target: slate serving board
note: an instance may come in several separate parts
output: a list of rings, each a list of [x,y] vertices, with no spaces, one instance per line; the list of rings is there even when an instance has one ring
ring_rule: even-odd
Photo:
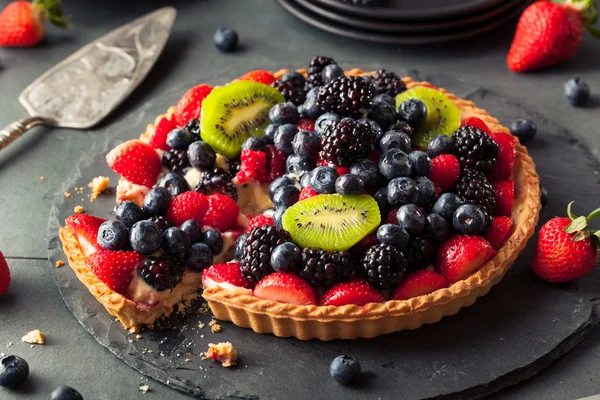
[[[79,201],[62,197],[62,192],[76,186],[84,186],[96,175],[110,175],[114,187],[117,179],[104,162],[104,153],[116,143],[137,136],[154,117],[176,101],[190,84],[146,104],[142,108],[111,128],[114,133],[106,143],[99,143],[81,163],[61,189],[49,220],[49,257],[55,282],[67,305],[82,326],[104,346],[136,370],[176,389],[204,399],[289,399],[302,398],[323,399],[428,399],[432,398],[471,399],[479,398],[532,376],[580,342],[598,322],[597,309],[598,287],[592,283],[600,274],[597,270],[578,282],[564,285],[553,285],[542,282],[534,276],[529,267],[533,240],[500,284],[470,307],[433,325],[371,339],[325,342],[278,338],[271,335],[261,335],[225,322],[221,333],[211,333],[209,327],[198,328],[199,320],[208,325],[210,314],[192,313],[186,317],[177,317],[163,325],[172,327],[143,332],[141,340],[128,333],[96,302],[68,267],[54,268],[55,261],[65,259],[57,235],[58,228]],[[476,103],[506,124],[514,118],[529,117],[538,123],[539,135],[528,147],[537,165],[543,183],[550,193],[550,201],[541,213],[541,223],[564,212],[568,201],[576,199],[575,212],[588,212],[594,207],[593,200],[597,192],[599,164],[568,131],[537,113],[485,89],[444,76],[429,76],[413,70],[405,73],[417,79],[428,80]],[[357,383],[349,387],[340,386],[328,376],[329,362],[338,354],[351,354],[360,360],[364,372]],[[200,360],[209,343],[231,341],[238,349],[241,357],[238,367],[227,369],[210,360]],[[83,203],[87,213],[107,217],[114,204],[114,192],[91,203]],[[227,78],[204,81],[212,84],[223,83]]]

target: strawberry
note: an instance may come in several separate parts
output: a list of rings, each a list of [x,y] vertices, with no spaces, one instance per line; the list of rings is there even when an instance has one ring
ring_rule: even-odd
[[[286,156],[274,147],[274,145],[269,144],[265,146],[264,151],[266,156],[268,172],[267,181],[272,181],[279,177],[283,176],[286,172]]]
[[[275,81],[275,77],[271,73],[264,70],[256,70],[247,73],[239,78],[239,80],[248,80],[257,82],[269,85]]]
[[[519,20],[514,38],[507,57],[507,65],[512,71],[521,72],[555,65],[571,57],[577,51],[582,39],[584,25],[593,36],[600,38],[600,30],[591,25],[597,20],[596,0],[567,0],[562,4],[556,4],[560,1],[551,2],[547,1],[537,1],[524,10]]]
[[[206,289],[219,286],[227,289],[231,289],[231,286],[238,288],[252,289],[253,287],[252,283],[240,272],[240,262],[230,262],[230,263],[216,264],[206,269],[202,273],[202,278],[203,288]]]
[[[496,252],[493,246],[483,238],[478,236],[458,235],[452,237],[441,245],[436,254],[436,262],[435,266],[438,273],[445,277],[451,284],[466,278],[481,268],[486,263],[494,257]]]
[[[350,173],[350,168],[343,166],[339,166],[335,168],[339,176],[342,176]]]
[[[532,262],[532,269],[540,278],[549,282],[568,282],[579,278],[590,272],[598,262],[598,251],[600,251],[600,231],[592,231],[587,223],[592,219],[600,216],[600,208],[596,209],[586,217],[582,216],[578,217],[572,214],[571,209],[573,202],[571,202],[567,209],[568,218],[555,217],[544,224],[539,232]]]
[[[511,230],[513,225],[512,219],[506,216],[493,217],[491,225],[485,233],[485,239],[493,245],[497,250],[501,248],[510,236],[512,232]]]
[[[385,223],[390,224],[398,224],[398,220],[397,215],[399,208],[394,208],[388,212],[385,222]]]
[[[176,123],[168,119],[163,117],[156,126],[154,135],[152,137],[149,144],[152,148],[156,149],[160,149],[168,152],[171,148],[166,142],[168,133],[177,127]]]
[[[461,121],[461,127],[464,126],[470,126],[479,129],[483,131],[490,136],[491,132],[488,127],[485,123],[484,121],[477,117],[467,117]]]
[[[188,90],[178,102],[176,107],[177,109],[174,115],[174,120],[179,127],[184,126],[190,119],[196,119],[200,117],[203,100],[209,95],[213,88],[211,86],[204,84],[200,84]]]
[[[296,127],[300,130],[305,130],[309,131],[314,132],[315,122],[314,120],[306,119],[301,119],[296,123]]]
[[[499,152],[495,166],[488,176],[488,180],[493,181],[497,181],[507,179],[511,177],[516,155],[516,150],[515,146],[516,142],[516,138],[508,133],[498,132],[490,135],[493,140],[499,145]]]
[[[0,14],[0,46],[24,47],[28,47],[36,45],[43,39],[45,31],[44,27],[44,23],[48,20],[55,25],[61,28],[69,28],[70,26],[68,19],[64,14],[62,9],[57,5],[58,1],[54,0],[35,0],[31,2],[25,1],[14,1],[6,6],[6,7]]]
[[[11,281],[11,277],[9,268],[7,263],[4,257],[2,252],[0,250],[0,297],[7,291]]]
[[[100,225],[107,220],[86,214],[73,214],[65,220],[66,225],[73,233],[76,237],[79,243],[85,258],[97,251],[102,249],[97,242],[97,236]]]
[[[168,210],[165,217],[170,221],[179,226],[188,220],[192,219],[202,225],[204,222],[208,207],[208,201],[206,196],[198,192],[189,191],[180,194],[172,199]]]
[[[116,292],[123,295],[127,295],[129,285],[135,274],[137,269],[141,266],[144,261],[144,256],[134,251],[114,251],[102,249],[91,255],[85,259],[85,265],[104,283],[111,289]]]
[[[496,207],[496,215],[507,216],[511,217],[514,200],[514,181],[508,179],[503,181],[495,182],[490,182],[493,188],[495,193]]]
[[[266,153],[262,151],[246,150],[242,150],[240,158],[241,162],[240,169],[236,176],[238,183],[242,184],[251,181],[256,181],[260,183],[268,181],[269,171],[267,162]]]
[[[107,163],[111,169],[122,176],[130,182],[134,184],[152,187],[155,183],[162,169],[161,160],[159,156],[154,149],[147,144],[139,140],[130,140],[119,145],[109,152],[106,156]]]
[[[253,292],[254,296],[264,300],[270,300],[284,303],[300,305],[317,305],[316,295],[314,290],[307,281],[292,273],[275,272],[267,276],[258,282]]]
[[[442,192],[449,190],[457,183],[460,175],[460,163],[456,156],[449,154],[442,154],[432,158],[432,168],[428,178],[436,184],[437,184]]]
[[[418,270],[407,275],[390,294],[390,300],[404,300],[431,293],[439,289],[448,287],[449,285],[448,281],[441,275],[435,272],[428,270]]]
[[[343,282],[336,285],[331,288],[324,293],[319,303],[322,306],[341,306],[351,304],[361,306],[370,303],[381,303],[386,301],[383,295],[364,280],[353,280],[351,281]]]
[[[222,232],[232,227],[235,223],[239,214],[239,207],[235,201],[229,196],[219,193],[215,193],[207,197],[208,203],[208,209],[204,218],[204,225],[207,225],[217,229]]]
[[[308,185],[304,187],[300,192],[298,201],[301,201],[308,198],[318,195],[319,193],[314,190],[309,186]]]
[[[269,225],[274,225],[274,222],[273,217],[262,214],[252,218],[248,223],[247,231],[248,233],[253,230],[252,229],[256,228],[261,227],[266,224]]]

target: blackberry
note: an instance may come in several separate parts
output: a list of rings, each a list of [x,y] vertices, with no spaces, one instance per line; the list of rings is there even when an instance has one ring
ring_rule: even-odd
[[[257,282],[264,277],[274,271],[270,264],[271,253],[275,247],[283,243],[292,241],[290,234],[286,231],[277,227],[265,224],[261,227],[254,228],[249,234],[244,249],[243,255],[240,261],[240,270],[250,281]]]
[[[162,165],[169,169],[173,172],[182,173],[185,168],[190,167],[190,165],[187,153],[188,152],[184,150],[172,149],[169,151],[164,153],[162,159]]]
[[[433,260],[435,253],[435,246],[425,236],[418,236],[409,240],[403,251],[407,261],[407,268],[410,272],[426,268]]]
[[[303,89],[295,87],[289,82],[278,80],[271,84],[271,86],[278,90],[284,97],[287,102],[291,102],[296,105],[300,105],[304,103],[306,96],[306,94]]]
[[[322,111],[335,113],[341,116],[345,116],[354,118],[358,118],[372,107],[372,99],[375,94],[375,90],[372,84],[359,76],[349,76],[347,77],[340,77],[321,87],[317,95],[317,104]]]
[[[194,137],[193,141],[196,141],[201,140],[200,133],[200,120],[198,119],[190,119],[185,125],[183,129],[191,133],[192,133],[193,137]]]
[[[479,206],[485,215],[486,219],[486,227],[490,226],[496,204],[495,197],[495,192],[485,176],[482,172],[469,168],[465,168],[462,172],[456,187],[456,192],[463,201],[465,203]]]
[[[235,176],[239,171],[241,166],[241,162],[239,158],[234,158],[236,159],[227,159],[228,172],[233,176]]]
[[[383,93],[388,94],[393,97],[407,90],[407,88],[405,84],[397,74],[393,72],[384,69],[380,69],[373,74],[371,78],[372,82],[376,89],[378,94],[382,94]]]
[[[392,245],[378,244],[369,248],[361,260],[360,272],[368,281],[372,285],[377,288],[384,289],[389,289],[402,279],[406,273],[407,262],[402,252]]]
[[[304,278],[317,288],[324,287],[330,287],[336,284],[349,279],[354,275],[354,267],[351,255],[349,253],[341,251],[337,252],[332,252],[314,248],[305,248],[302,252],[302,266],[298,274]]]
[[[164,231],[170,227],[175,226],[163,216],[155,216],[155,217],[148,219],[156,225],[158,229],[161,234],[165,232]]]
[[[481,171],[485,174],[489,174],[495,166],[499,151],[499,147],[486,133],[479,129],[469,126],[464,126],[459,128],[453,133],[452,138],[454,144],[455,152],[463,168],[472,168]]]
[[[166,255],[161,258],[151,256],[146,259],[140,269],[139,274],[145,282],[156,290],[161,291],[174,288],[179,283],[185,269],[185,265],[180,256],[174,255]]]
[[[348,166],[355,161],[368,157],[374,149],[374,145],[377,134],[375,130],[367,123],[350,119],[342,119],[344,120],[326,126],[321,141],[322,150],[321,155],[322,159],[333,163],[340,166]]]
[[[307,77],[304,88],[306,92],[315,87],[321,86],[323,84],[322,79],[322,71],[325,66],[336,63],[334,59],[329,57],[321,56],[315,56],[311,61],[307,70]]]
[[[237,201],[237,194],[236,189],[232,181],[232,175],[228,172],[221,168],[217,167],[210,171],[204,171],[198,184],[192,189],[196,192],[199,192],[205,195],[210,195],[214,193],[221,193],[227,195]]]

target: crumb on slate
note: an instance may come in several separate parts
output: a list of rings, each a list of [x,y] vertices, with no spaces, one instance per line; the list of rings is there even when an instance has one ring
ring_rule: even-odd
[[[65,266],[65,262],[61,260],[57,260],[59,261],[56,261],[55,266],[57,268],[59,268],[63,266],[64,264]]]
[[[145,394],[146,393],[150,392],[151,390],[150,386],[148,385],[143,385],[139,387],[139,390]]]
[[[65,192],[63,193],[65,198],[71,198],[72,196],[72,194],[68,192]]]
[[[39,180],[40,178],[40,181],[45,181],[45,177],[44,176],[40,176]]]
[[[230,367],[236,365],[238,358],[237,350],[233,346],[230,342],[220,342],[222,343],[214,344],[210,343],[209,348],[205,355],[207,357],[221,362],[223,367]]]
[[[191,359],[187,358],[183,361],[185,361],[187,363],[191,362]]]
[[[135,336],[137,340],[139,340],[143,338],[143,336],[142,336],[138,334],[138,335]]]
[[[88,185],[92,190],[92,192],[90,197],[90,201],[93,202],[102,192],[106,191],[107,188],[109,184],[109,177],[99,176],[93,179]]]
[[[217,333],[222,331],[222,327],[218,324],[216,322],[213,326],[212,324],[211,330],[213,333]]]
[[[45,339],[41,331],[36,329],[28,333],[20,339],[24,342],[31,344],[38,344],[42,345],[45,344]]]
[[[78,205],[74,207],[74,212],[79,214],[83,213],[84,209],[81,205]]]
[[[198,322],[198,326],[201,330],[202,329],[205,327],[205,324],[201,321]]]
[[[7,346],[7,348],[9,348],[13,346],[13,343],[11,342],[9,342]]]
[[[201,314],[205,314],[209,312],[210,310],[210,309],[207,303],[204,303],[200,306],[199,311]]]

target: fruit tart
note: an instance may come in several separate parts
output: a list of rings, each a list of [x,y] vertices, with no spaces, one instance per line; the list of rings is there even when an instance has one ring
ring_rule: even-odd
[[[498,283],[524,248],[537,223],[540,206],[539,180],[532,160],[510,131],[476,105],[425,82],[415,82],[384,69],[369,73],[358,69],[344,71],[332,58],[316,56],[305,71],[253,71],[224,86],[215,88],[202,84],[191,89],[138,138],[119,145],[106,156],[109,166],[120,175],[114,221],[79,214],[68,218],[60,233],[71,267],[96,298],[129,329],[151,324],[201,292],[216,317],[259,332],[308,339],[368,338],[437,321],[468,306]]]

